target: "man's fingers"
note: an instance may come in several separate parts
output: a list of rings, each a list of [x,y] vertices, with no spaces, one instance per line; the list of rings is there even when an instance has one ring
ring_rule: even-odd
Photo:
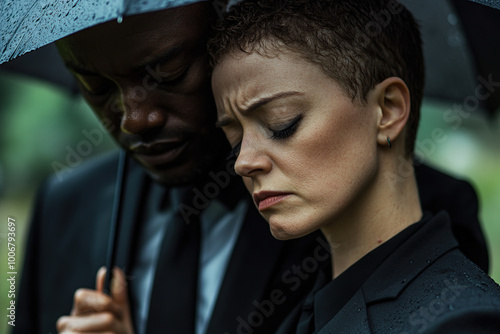
[[[117,320],[112,313],[106,312],[99,313],[82,316],[71,316],[73,317],[66,316],[60,317],[57,322],[57,329],[60,334],[67,333],[90,333],[105,332],[122,333],[122,326]]]
[[[123,314],[121,308],[115,303],[114,303],[110,297],[100,292],[96,292],[95,290],[84,289],[80,289],[75,292],[74,299],[73,309],[71,313],[72,316],[76,316],[87,315],[95,313],[105,312],[109,312],[115,315],[116,317],[121,318]]]

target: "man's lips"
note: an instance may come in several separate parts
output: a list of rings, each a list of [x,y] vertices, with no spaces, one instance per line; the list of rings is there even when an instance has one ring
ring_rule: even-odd
[[[254,201],[256,204],[259,210],[261,211],[270,207],[280,202],[290,195],[292,194],[290,193],[274,191],[260,191],[262,192],[254,193],[253,195]]]
[[[148,143],[142,143],[129,146],[132,153],[136,158],[147,166],[159,166],[172,163],[178,158],[191,141],[182,139],[177,140],[159,141]]]

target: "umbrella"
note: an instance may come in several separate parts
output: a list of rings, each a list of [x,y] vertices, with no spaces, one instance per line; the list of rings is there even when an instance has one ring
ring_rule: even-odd
[[[63,0],[59,1],[41,0],[7,0],[1,5],[0,20],[2,24],[0,31],[0,64],[11,60],[30,51],[34,50],[71,34],[89,27],[115,19],[119,22],[126,16],[138,14],[185,5],[202,1],[203,0],[158,0],[154,1],[142,0]]]

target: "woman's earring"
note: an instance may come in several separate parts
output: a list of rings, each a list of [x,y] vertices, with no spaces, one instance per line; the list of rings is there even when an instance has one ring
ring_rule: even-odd
[[[392,145],[389,137],[387,137],[387,139],[389,150],[392,146]]]

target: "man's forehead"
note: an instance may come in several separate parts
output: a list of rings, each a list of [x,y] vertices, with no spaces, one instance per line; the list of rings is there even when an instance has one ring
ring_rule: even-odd
[[[114,63],[116,58],[133,66],[138,66],[159,56],[170,49],[182,46],[189,47],[198,42],[206,33],[206,27],[210,13],[208,2],[202,2],[197,4],[141,14],[125,18],[123,22],[110,21],[74,34],[62,40],[58,44],[65,60],[84,66],[94,62],[96,58],[108,57]]]

